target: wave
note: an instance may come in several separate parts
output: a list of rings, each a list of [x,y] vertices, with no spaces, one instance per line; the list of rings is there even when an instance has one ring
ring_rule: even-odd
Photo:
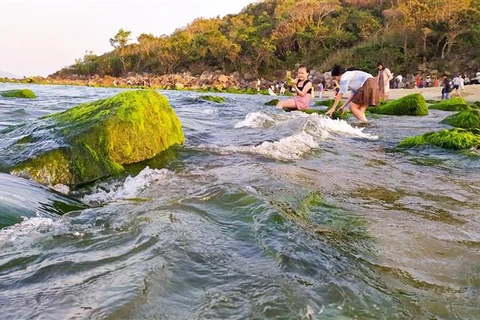
[[[301,133],[291,136],[283,138],[278,141],[271,142],[267,141],[255,146],[231,146],[216,148],[209,148],[221,154],[237,153],[238,152],[255,154],[283,161],[291,161],[300,159],[308,152],[318,147],[318,143],[315,141],[314,137],[302,131]]]
[[[252,113],[248,113],[245,118],[245,120],[241,121],[235,125],[235,128],[241,128],[245,127],[254,128],[260,128],[267,124],[273,124],[277,121],[275,119],[263,112],[256,112]]]
[[[171,179],[175,177],[174,173],[166,169],[151,169],[147,166],[137,175],[133,177],[129,176],[123,181],[119,181],[114,183],[108,182],[102,183],[96,186],[92,193],[86,195],[81,198],[82,202],[89,205],[97,205],[122,200],[130,199],[139,197],[143,191],[149,187],[153,183],[159,183],[171,181]]]
[[[6,174],[0,172],[0,229],[6,227],[14,225],[21,222],[27,218],[46,218],[55,220],[65,213],[86,208],[86,206],[76,201],[66,197],[52,190],[32,181]]]

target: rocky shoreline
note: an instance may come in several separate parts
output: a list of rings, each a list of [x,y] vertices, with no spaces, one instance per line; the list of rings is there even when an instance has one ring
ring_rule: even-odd
[[[218,71],[214,72],[205,71],[199,76],[194,76],[189,73],[158,75],[139,75],[131,74],[125,77],[100,76],[96,75],[88,77],[75,75],[64,77],[52,75],[45,78],[39,76],[20,79],[0,78],[0,82],[64,85],[92,86],[99,87],[150,87],[159,89],[174,90],[196,90],[228,92],[256,93],[260,90],[266,90],[273,85],[274,87],[279,81],[274,81],[262,78],[251,80],[247,80],[236,74],[228,75]],[[257,85],[259,79],[260,81],[260,86]]]

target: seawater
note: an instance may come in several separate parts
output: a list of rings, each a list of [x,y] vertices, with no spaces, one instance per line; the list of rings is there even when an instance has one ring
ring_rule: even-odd
[[[161,91],[168,99],[182,123],[186,138],[184,146],[176,146],[148,161],[128,167],[125,176],[107,179],[76,189],[60,188],[61,193],[6,173],[0,174],[0,319],[478,319],[480,279],[479,158],[465,153],[428,147],[414,150],[400,150],[395,147],[403,138],[445,128],[439,121],[451,113],[433,110],[425,117],[375,116],[367,126],[296,112],[287,113],[264,105],[270,96],[221,94],[228,102],[219,104],[199,100],[200,93],[185,91]],[[112,96],[125,89],[0,84],[0,91],[18,88],[31,88],[39,97],[33,100],[0,98],[0,130],[87,102]],[[12,143],[0,132],[0,148]]]

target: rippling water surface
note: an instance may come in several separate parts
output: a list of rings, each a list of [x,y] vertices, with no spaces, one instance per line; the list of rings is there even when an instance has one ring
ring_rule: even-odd
[[[124,177],[104,180],[63,195],[31,182],[5,174],[0,174],[0,290],[1,319],[325,319],[478,319],[480,286],[479,158],[459,152],[428,148],[407,151],[394,149],[402,138],[446,127],[438,122],[451,113],[433,110],[426,118],[378,116],[359,129],[354,122],[335,121],[319,116],[295,112],[287,113],[264,105],[269,96],[225,95],[227,103],[217,104],[199,100],[200,93],[184,91],[162,91],[181,120],[186,137],[185,145],[172,148],[155,158],[130,167]],[[39,96],[33,100],[0,98],[0,130],[82,103],[112,96],[123,90],[80,87],[0,84],[0,90],[29,87]],[[0,134],[0,147],[9,145],[4,133]]]

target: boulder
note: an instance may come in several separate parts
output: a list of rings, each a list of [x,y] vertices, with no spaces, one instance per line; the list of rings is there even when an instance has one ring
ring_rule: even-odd
[[[36,96],[34,92],[32,90],[28,89],[16,89],[12,90],[9,90],[0,92],[0,95],[4,96],[2,97],[17,98],[36,98]]]
[[[424,145],[429,145],[436,146],[447,149],[453,149],[458,150],[476,148],[480,148],[480,130],[474,129],[467,130],[467,129],[456,128],[448,130],[447,129],[437,132],[430,132],[419,136],[409,137],[401,141],[398,146],[401,147],[405,147],[409,148]]]
[[[441,121],[441,123],[450,125],[454,127],[470,129],[480,129],[480,110],[476,109],[467,109],[453,115],[449,116]]]
[[[372,107],[368,108],[368,111],[375,114],[394,115],[400,115],[421,116],[428,115],[428,107],[423,95],[419,94],[411,94],[404,97],[400,98],[382,105],[378,107]]]
[[[82,104],[63,112],[50,115],[37,120],[31,124],[15,127],[6,133],[8,139],[17,141],[0,151],[0,167],[5,167],[13,174],[33,179],[43,184],[52,185],[59,184],[80,185],[123,172],[123,165],[135,163],[149,159],[173,145],[184,143],[184,135],[180,122],[166,98],[154,90],[137,90],[123,92],[111,98]]]
[[[465,110],[469,108],[469,107],[466,102],[462,97],[456,97],[449,99],[440,101],[429,106],[429,109],[434,109],[446,111],[456,111]]]

